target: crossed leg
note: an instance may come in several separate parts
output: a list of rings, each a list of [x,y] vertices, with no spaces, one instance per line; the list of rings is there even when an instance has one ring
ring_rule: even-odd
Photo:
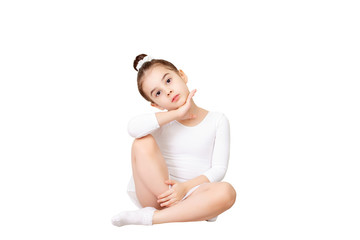
[[[203,184],[192,193],[189,197],[184,200],[173,206],[159,211],[155,211],[153,218],[153,224],[157,224],[171,222],[177,222],[200,221],[207,220],[217,216],[225,211],[231,207],[235,202],[236,197],[236,193],[233,187],[229,183],[223,182],[219,182],[217,183],[207,183]]]
[[[199,187],[189,196],[184,200],[168,208],[162,208],[157,202],[157,196],[166,191],[169,187],[165,184],[165,180],[168,179],[168,170],[165,161],[155,140],[150,134],[146,136],[135,140],[132,149],[132,164],[133,174],[137,196],[140,203],[143,207],[153,207],[157,209],[153,214],[152,220],[152,224],[157,224],[171,222],[176,222],[199,221],[210,219],[222,213],[228,209],[234,204],[236,197],[236,193],[234,189],[229,183],[223,182],[203,184]]]

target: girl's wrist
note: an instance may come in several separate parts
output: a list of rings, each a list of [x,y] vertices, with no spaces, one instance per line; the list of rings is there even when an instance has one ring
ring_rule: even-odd
[[[175,110],[170,110],[172,111],[163,112],[159,112],[155,113],[157,119],[160,126],[162,126],[170,122],[178,119],[178,113],[174,111],[177,111]]]
[[[187,192],[194,187],[203,183],[208,183],[210,182],[206,176],[205,175],[201,175],[195,178],[182,183],[183,185],[184,183],[184,188],[186,189],[186,193]]]
[[[180,111],[179,112],[179,108],[171,111],[175,112],[174,113],[174,117],[175,119],[173,120],[181,120],[182,115]]]
[[[189,181],[185,181],[187,182],[183,182],[182,184],[185,190],[185,194],[186,193],[192,188],[189,183]]]

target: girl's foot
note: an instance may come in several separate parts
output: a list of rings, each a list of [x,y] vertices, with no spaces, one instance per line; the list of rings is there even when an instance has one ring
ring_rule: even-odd
[[[112,218],[112,224],[119,227],[126,225],[152,225],[152,221],[153,215],[156,209],[152,207],[148,207],[133,211],[128,211],[122,212],[116,215]]]

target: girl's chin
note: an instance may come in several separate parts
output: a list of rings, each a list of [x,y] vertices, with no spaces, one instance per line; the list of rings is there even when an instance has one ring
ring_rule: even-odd
[[[175,110],[176,110],[185,104],[186,101],[180,98],[177,102],[170,105],[170,106],[164,108],[168,111]]]

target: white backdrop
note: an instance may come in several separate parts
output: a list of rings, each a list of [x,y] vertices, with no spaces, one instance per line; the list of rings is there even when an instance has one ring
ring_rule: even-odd
[[[352,1],[177,1],[1,1],[0,6],[0,187],[0,239],[160,239],[346,239],[360,239],[359,183],[360,137],[359,97],[360,63],[359,7]],[[118,228],[111,225],[110,218],[119,211],[136,209],[124,191],[131,173],[130,158],[131,137],[127,133],[127,122],[134,114],[155,111],[139,94],[136,87],[136,72],[132,67],[133,58],[141,52],[171,61],[189,76],[189,89],[199,89],[194,99],[197,104],[205,109],[224,112],[231,122],[231,155],[229,169],[224,180],[233,184],[237,191],[237,201],[232,209],[220,216],[216,222],[176,223],[148,227],[132,226]]]

